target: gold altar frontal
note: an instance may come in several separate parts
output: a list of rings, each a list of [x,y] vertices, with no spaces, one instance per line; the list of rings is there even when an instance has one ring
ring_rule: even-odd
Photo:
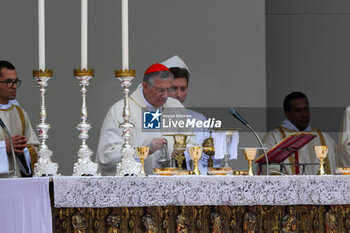
[[[350,205],[331,205],[333,206],[321,205],[317,206],[311,205],[299,205],[297,206],[163,206],[141,207],[99,208],[53,208],[53,232],[58,233],[93,233],[108,233],[131,232],[135,233],[148,232],[165,232],[169,233],[176,232],[242,232],[246,233],[269,232],[267,233],[289,232],[293,233],[300,232],[350,232]]]

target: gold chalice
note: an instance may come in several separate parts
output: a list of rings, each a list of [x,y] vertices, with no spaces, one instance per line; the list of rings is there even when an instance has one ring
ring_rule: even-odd
[[[249,176],[253,176],[254,175],[252,165],[252,161],[255,159],[257,151],[257,148],[244,148],[243,151],[244,155],[248,161],[248,174]]]
[[[327,156],[328,150],[328,146],[314,146],[315,153],[318,159],[319,157],[320,161],[320,165],[319,172],[320,175],[324,175],[325,174],[324,167],[324,160]]]
[[[174,142],[173,149],[177,152],[176,155],[175,159],[177,162],[177,166],[178,168],[182,168],[183,163],[185,159],[185,157],[184,153],[186,149],[186,145],[187,137],[190,136],[194,136],[194,134],[166,134],[162,136],[173,136]]]
[[[149,153],[149,147],[144,146],[142,147],[135,147],[137,153],[137,157],[140,159],[142,166],[141,171],[141,175],[145,176],[146,175],[144,165],[144,161],[147,157]]]
[[[194,161],[194,167],[193,172],[195,175],[199,175],[200,173],[199,174],[198,162],[202,155],[203,149],[202,147],[190,147],[188,148],[191,159]]]

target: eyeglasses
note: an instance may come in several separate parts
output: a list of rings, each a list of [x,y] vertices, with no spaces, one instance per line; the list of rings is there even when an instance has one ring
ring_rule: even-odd
[[[0,81],[0,83],[5,83],[8,88],[13,88],[16,83],[17,88],[18,87],[20,86],[22,81],[18,79],[17,79],[13,81],[12,79],[8,79],[4,81]]]
[[[176,90],[174,89],[176,88],[172,87],[167,89],[160,88],[156,88],[157,93],[160,94],[164,94],[166,91],[168,94],[173,92]]]

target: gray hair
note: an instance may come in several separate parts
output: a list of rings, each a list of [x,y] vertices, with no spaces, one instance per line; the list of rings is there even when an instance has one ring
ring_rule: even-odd
[[[157,77],[161,78],[163,80],[167,80],[165,79],[171,78],[173,81],[174,77],[173,74],[169,71],[159,71],[157,72],[149,73],[144,75],[143,80],[143,82],[145,82],[149,84],[151,86],[153,86],[154,82],[154,78]]]

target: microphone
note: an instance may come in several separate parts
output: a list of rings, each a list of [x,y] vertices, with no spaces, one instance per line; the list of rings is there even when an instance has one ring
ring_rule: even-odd
[[[235,117],[237,119],[242,123],[245,125],[249,124],[248,123],[244,118],[243,120],[243,117],[239,115],[233,107],[231,107],[229,111],[231,115]]]
[[[232,107],[229,109],[229,113],[242,123],[253,132],[258,141],[260,145],[263,150],[266,162],[266,170],[267,170],[266,174],[269,175],[269,163],[267,154],[266,149],[260,138],[256,132],[248,123],[243,117],[239,115],[237,111]]]
[[[9,172],[9,173],[13,173],[12,177],[17,177],[17,173],[16,169],[17,163],[15,156],[13,143],[12,138],[12,137],[6,126],[0,117],[0,125],[4,130],[8,137],[10,142],[12,153],[13,164],[12,162],[13,167]]]

